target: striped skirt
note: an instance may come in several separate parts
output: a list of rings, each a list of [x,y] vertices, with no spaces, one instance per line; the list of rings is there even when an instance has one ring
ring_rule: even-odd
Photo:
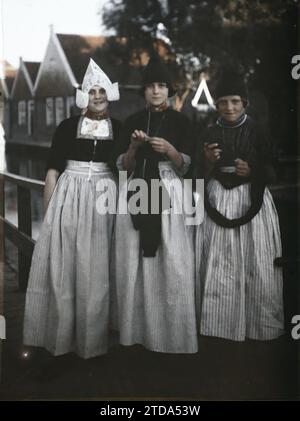
[[[162,215],[162,240],[155,257],[143,257],[140,242],[139,232],[134,229],[130,214],[122,215],[117,214],[116,220],[115,263],[115,273],[118,316],[115,318],[120,335],[120,343],[124,345],[143,344],[148,350],[170,353],[197,353],[197,333],[195,309],[194,235],[194,227],[185,225],[185,214],[176,215],[171,213]],[[166,187],[175,179],[180,180],[169,163],[159,163],[160,176]],[[123,184],[120,188],[120,198],[126,201],[127,191],[127,186]],[[178,193],[175,189],[173,198],[175,202],[180,200]]]
[[[99,214],[96,208],[96,202],[99,195],[96,189],[105,190],[108,180],[113,180],[113,176],[106,163],[91,163],[75,161],[68,161],[67,168],[59,178],[49,204],[47,212],[34,250],[26,298],[24,325],[24,345],[44,347],[56,356],[73,351],[83,358],[90,358],[107,352],[108,342],[109,314],[109,271],[111,242],[114,226],[115,214]],[[108,189],[109,200],[116,201],[115,192]]]
[[[281,244],[278,217],[270,192],[266,187],[262,207],[258,214],[247,224],[233,229],[224,228],[217,225],[206,215],[202,226],[203,231],[196,234],[196,251],[201,257],[197,273],[197,308],[199,314],[200,334],[241,341],[247,338],[265,340],[276,338],[284,333],[282,269],[274,266],[274,259],[281,256]],[[217,180],[211,180],[208,185],[209,200],[216,209],[230,219],[237,218],[244,214],[250,205],[250,184],[245,184],[229,190],[224,188]]]

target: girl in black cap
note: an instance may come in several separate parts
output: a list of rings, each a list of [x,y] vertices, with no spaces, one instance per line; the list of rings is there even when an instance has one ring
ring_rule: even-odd
[[[195,295],[193,227],[185,225],[186,217],[184,213],[174,214],[170,208],[170,214],[164,213],[160,202],[158,213],[151,213],[151,197],[149,193],[147,214],[117,215],[116,222],[116,284],[118,308],[118,325],[121,345],[143,344],[148,350],[171,353],[197,353],[197,340],[195,310]],[[185,116],[168,107],[168,97],[174,94],[169,75],[165,66],[160,60],[153,58],[149,62],[144,72],[143,94],[146,101],[146,108],[128,118],[124,126],[119,146],[117,163],[120,170],[126,170],[132,174],[132,179],[140,178],[146,182],[150,193],[152,180],[161,180],[166,191],[172,182],[177,181],[182,188],[182,178],[190,167],[192,148],[192,135],[191,124]],[[181,204],[178,190],[175,186],[173,203]],[[120,195],[128,198],[126,189],[122,189]]]
[[[265,340],[273,339],[283,334],[282,270],[274,265],[274,258],[281,256],[281,244],[278,217],[271,195],[265,184],[272,181],[274,172],[271,165],[270,152],[265,137],[254,122],[244,111],[248,103],[246,87],[240,77],[230,74],[225,74],[216,89],[216,106],[219,116],[215,124],[208,128],[202,139],[204,146],[204,158],[206,173],[206,184],[205,201],[206,215],[203,225],[204,233],[201,232],[199,245],[196,244],[196,255],[201,258],[197,268],[198,289],[197,306],[200,311],[200,334],[214,336],[240,341],[246,338]],[[201,155],[199,151],[197,158]]]

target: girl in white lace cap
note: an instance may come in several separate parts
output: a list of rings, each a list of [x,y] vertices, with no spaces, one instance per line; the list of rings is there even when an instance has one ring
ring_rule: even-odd
[[[63,121],[55,131],[49,156],[44,198],[46,211],[45,217],[33,255],[26,300],[24,327],[24,345],[43,347],[56,357],[73,351],[85,359],[107,353],[108,343],[109,296],[110,281],[109,268],[111,241],[114,223],[114,213],[100,214],[96,204],[100,194],[107,189],[106,196],[112,205],[116,200],[116,190],[112,182],[114,178],[109,165],[120,123],[109,117],[108,110],[109,101],[119,100],[118,83],[112,84],[100,67],[91,59],[84,78],[81,90],[77,90],[76,99],[77,106],[85,110],[81,116],[72,117]]]

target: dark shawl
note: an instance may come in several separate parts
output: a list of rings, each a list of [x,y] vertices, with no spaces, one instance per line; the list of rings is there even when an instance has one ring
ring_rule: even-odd
[[[131,135],[135,129],[142,130],[147,133],[147,129],[149,125],[148,135],[154,137],[154,136],[163,138],[173,145],[178,151],[187,155],[192,156],[193,148],[193,136],[191,123],[187,117],[172,109],[168,108],[167,110],[159,112],[150,112],[147,110],[143,110],[129,117],[124,124],[117,147],[116,154],[116,158],[127,151],[131,140]],[[148,186],[148,214],[143,214],[131,215],[133,223],[135,229],[140,231],[140,240],[144,257],[154,257],[161,240],[161,213],[162,211],[160,199],[160,208],[158,214],[151,214],[150,187],[152,179],[160,179],[158,164],[159,162],[168,160],[167,156],[154,152],[150,144],[146,143],[138,149],[136,157],[136,165],[133,176],[135,178],[141,178],[145,180]],[[134,192],[128,194],[129,199]]]

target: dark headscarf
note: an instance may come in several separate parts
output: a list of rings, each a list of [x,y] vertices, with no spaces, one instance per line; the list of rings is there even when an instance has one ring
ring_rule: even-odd
[[[214,95],[216,102],[221,98],[225,96],[234,95],[241,96],[242,100],[248,103],[248,92],[247,87],[242,76],[239,75],[232,72],[227,71],[223,73],[223,74],[216,87],[215,91],[215,95]]]
[[[166,83],[169,90],[168,95],[171,98],[176,92],[173,88],[172,80],[170,75],[166,66],[157,55],[151,57],[148,63],[143,72],[143,86],[142,93],[144,96],[144,90],[146,86],[152,83],[157,82],[161,82]]]

